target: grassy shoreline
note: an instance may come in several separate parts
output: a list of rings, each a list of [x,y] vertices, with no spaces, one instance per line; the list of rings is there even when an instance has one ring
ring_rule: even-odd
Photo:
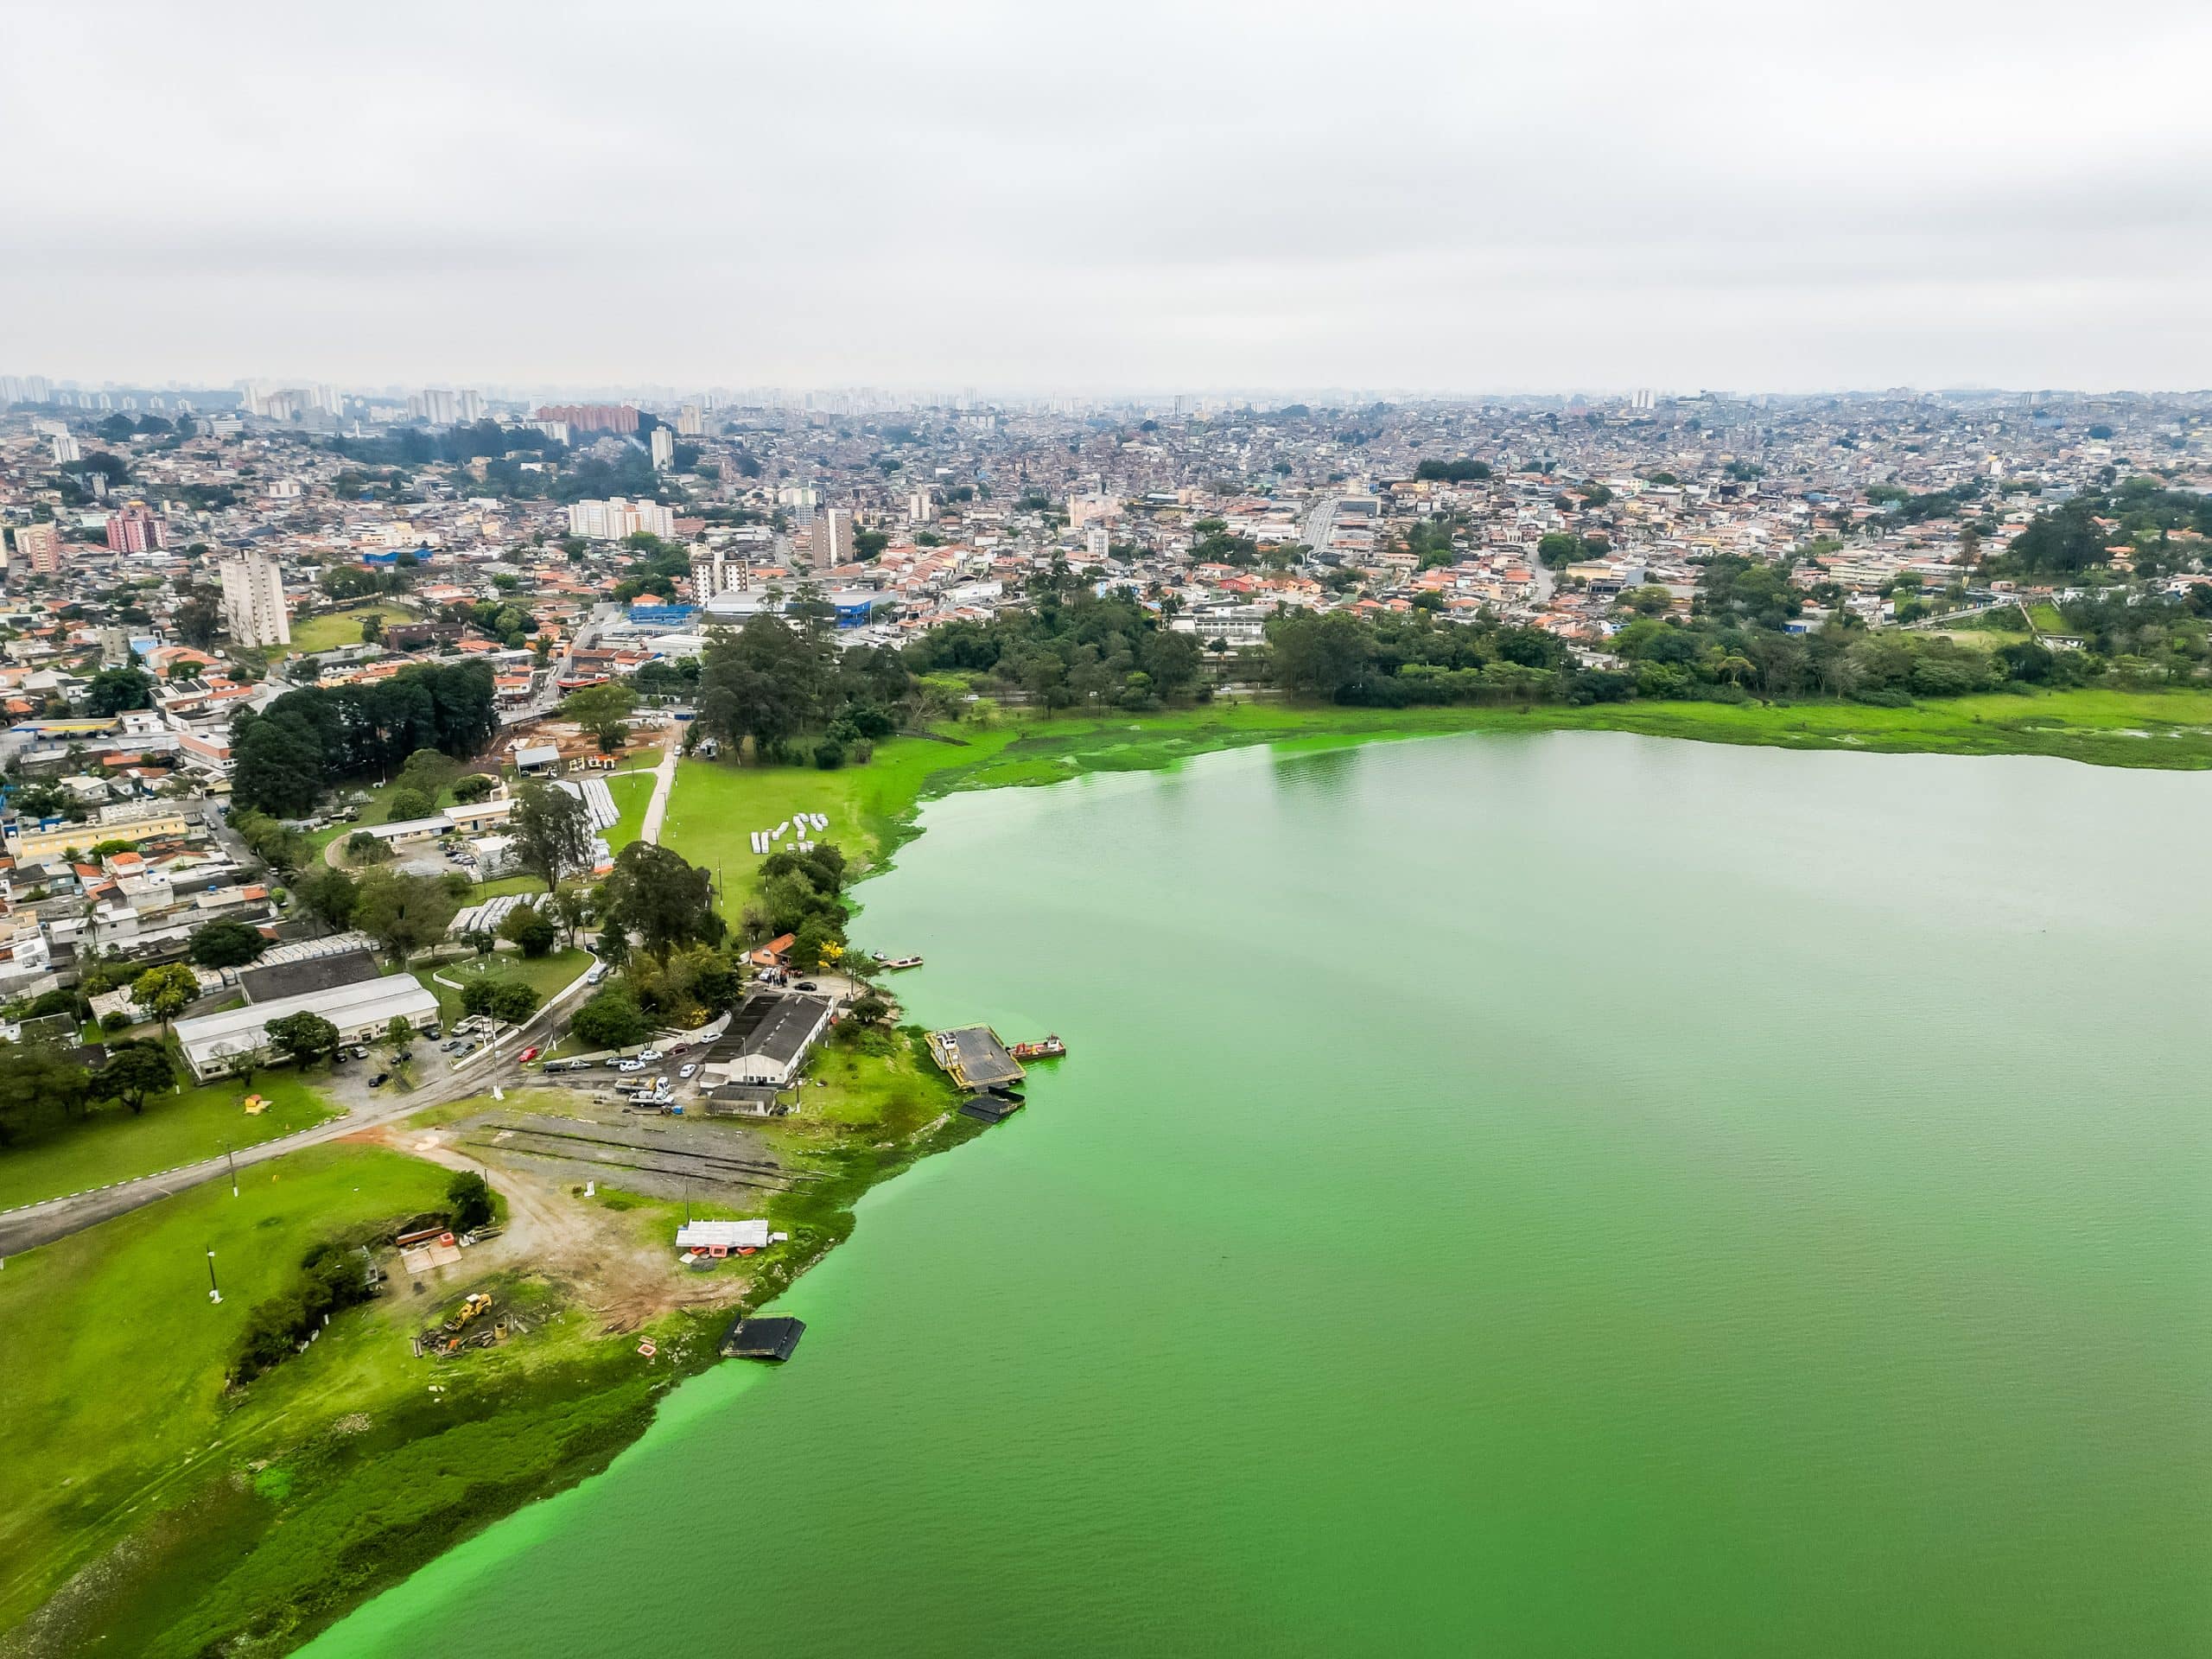
[[[715,1363],[711,1338],[728,1313],[672,1313],[652,1327],[664,1357],[641,1374],[630,1335],[609,1337],[580,1318],[538,1351],[504,1356],[451,1395],[423,1395],[420,1375],[396,1357],[404,1305],[348,1313],[328,1343],[238,1397],[224,1396],[207,1371],[220,1357],[180,1337],[170,1434],[191,1455],[143,1487],[89,1450],[73,1464],[67,1423],[97,1420],[99,1376],[134,1375],[128,1364],[87,1375],[61,1357],[19,1369],[10,1415],[52,1418],[52,1453],[6,1487],[14,1573],[0,1576],[0,1655],[59,1653],[101,1639],[118,1650],[184,1654],[249,1630],[270,1651],[288,1649],[484,1525],[601,1470],[646,1428],[663,1390]],[[1171,769],[1192,755],[1265,743],[1301,751],[1458,733],[1611,730],[1700,741],[1859,752],[2035,755],[2113,766],[2212,768],[2212,694],[2090,692],[1980,697],[1890,710],[1850,704],[1661,704],[1382,710],[1227,702],[1148,715],[1020,716],[884,743],[869,765],[833,772],[683,761],[664,839],[687,857],[721,870],[724,906],[734,912],[755,887],[748,830],[816,810],[867,874],[880,874],[918,824],[921,803],[956,791],[1049,784],[1094,772]],[[823,1178],[773,1203],[793,1242],[762,1262],[744,1306],[764,1306],[852,1233],[857,1199],[916,1162],[975,1138],[978,1127],[946,1114],[950,1088],[932,1073],[893,1088],[846,1051],[826,1049],[821,1065],[850,1087],[872,1133],[795,1148]],[[62,1355],[75,1306],[131,1302],[133,1253],[161,1264],[164,1320],[200,1305],[200,1233],[221,1224],[226,1192],[211,1185],[34,1253],[0,1283],[0,1309]],[[367,1215],[379,1190],[390,1204],[428,1202],[445,1173],[395,1153],[340,1145],[292,1155],[268,1166],[263,1204],[321,1190]]]

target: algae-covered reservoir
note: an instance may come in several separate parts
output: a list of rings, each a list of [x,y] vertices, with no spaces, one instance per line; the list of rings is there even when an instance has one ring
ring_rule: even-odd
[[[1127,1654],[2171,1655],[2212,1648],[2212,1138],[2205,1032],[2212,957],[2212,779],[2032,760],[1804,753],[1561,732],[1206,757],[1179,771],[955,796],[932,804],[893,870],[862,887],[861,944],[926,953],[895,987],[919,1022],[1066,1036],[1071,1057],[1031,1076],[1028,1110],[871,1195],[855,1237],[772,1310],[806,1320],[805,1344],[780,1369],[731,1363],[677,1389],[649,1434],[602,1477],[496,1525],[326,1633],[313,1654],[514,1656]]]

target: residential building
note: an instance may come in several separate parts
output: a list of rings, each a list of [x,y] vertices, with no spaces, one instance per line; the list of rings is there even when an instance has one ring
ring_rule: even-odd
[[[830,568],[850,562],[854,556],[854,514],[850,509],[832,508],[823,511],[815,519],[811,533],[811,551],[815,564]]]
[[[668,471],[673,467],[674,434],[666,425],[658,425],[654,428],[650,437],[650,448],[652,464],[656,471]]]
[[[674,536],[673,512],[661,504],[647,501],[634,502],[618,497],[601,501],[587,500],[572,503],[569,509],[569,533],[589,539],[618,541],[642,531],[664,537]]]
[[[281,575],[276,561],[264,553],[252,551],[219,560],[223,602],[228,632],[238,645],[257,647],[289,644],[291,636]]]
[[[639,423],[639,410],[631,405],[581,404],[542,406],[536,413],[539,422],[558,422],[576,431],[611,433],[620,435],[636,433]]]
[[[51,522],[17,526],[13,532],[16,556],[36,575],[54,575],[59,571],[61,563],[61,544],[57,529]]]
[[[149,512],[143,502],[132,502],[119,511],[108,515],[105,528],[106,544],[111,550],[130,554],[142,554],[167,548],[166,527],[162,520]]]

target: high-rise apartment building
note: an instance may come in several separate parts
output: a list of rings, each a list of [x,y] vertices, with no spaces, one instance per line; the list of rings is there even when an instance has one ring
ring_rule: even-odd
[[[619,497],[600,501],[588,500],[571,503],[569,512],[569,534],[594,540],[620,540],[643,531],[664,538],[674,535],[673,512],[667,506],[650,501],[634,502]]]
[[[484,401],[480,392],[473,389],[464,389],[455,393],[455,410],[458,420],[462,423],[474,423],[484,418],[485,413]]]
[[[51,522],[17,526],[13,532],[16,556],[36,575],[53,575],[58,572],[61,563],[61,543],[57,528]]]
[[[262,647],[290,643],[290,632],[281,575],[276,561],[264,552],[250,551],[219,560],[223,604],[228,630],[234,642],[244,646]]]
[[[59,467],[81,460],[81,448],[75,436],[65,430],[50,435],[54,462]]]
[[[133,502],[108,516],[105,527],[106,544],[111,550],[130,554],[142,554],[167,547],[167,531],[163,521],[149,511],[143,502]]]
[[[693,548],[690,561],[690,577],[693,602],[702,605],[718,594],[744,588],[748,567],[741,555],[726,547],[701,544]]]
[[[850,509],[831,508],[817,514],[811,529],[813,562],[818,566],[833,566],[850,562],[854,556],[854,513]]]
[[[698,437],[704,435],[704,421],[701,405],[696,403],[685,403],[680,407],[677,423],[677,434],[686,437]]]
[[[656,471],[668,471],[673,468],[674,435],[666,425],[658,425],[654,428],[650,435],[650,446],[652,464]]]
[[[540,422],[562,422],[575,431],[611,433],[619,435],[635,434],[639,423],[638,409],[628,405],[582,404],[543,406],[536,412]]]

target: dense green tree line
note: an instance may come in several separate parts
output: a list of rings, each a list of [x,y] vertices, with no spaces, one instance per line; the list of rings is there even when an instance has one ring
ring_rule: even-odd
[[[433,749],[457,759],[474,754],[499,729],[492,669],[484,663],[411,666],[389,680],[362,685],[295,690],[276,698],[264,712],[244,711],[232,724],[236,766],[233,805],[283,817],[298,817],[311,812],[325,790],[341,779],[391,773],[419,749]]]
[[[1046,588],[1028,607],[1002,611],[986,622],[956,621],[936,629],[906,649],[906,664],[917,673],[987,672],[1050,709],[1097,705],[1141,709],[1189,697],[1198,687],[1204,652],[1198,635],[1170,629],[1162,615],[1140,604],[1129,588],[1117,589],[1100,597],[1077,583],[1055,583]]]

